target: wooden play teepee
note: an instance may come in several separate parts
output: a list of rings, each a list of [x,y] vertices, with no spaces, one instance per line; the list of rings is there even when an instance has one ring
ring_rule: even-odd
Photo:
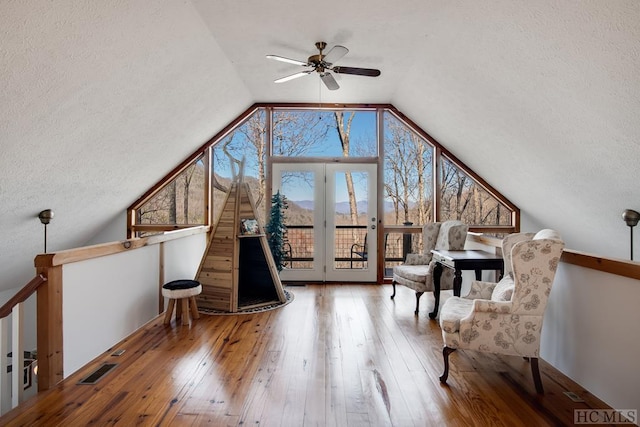
[[[286,298],[263,228],[258,219],[248,184],[244,182],[241,175],[232,183],[219,217],[198,270],[196,278],[202,285],[202,292],[197,298],[198,307],[203,310],[235,312],[277,303],[284,303]]]

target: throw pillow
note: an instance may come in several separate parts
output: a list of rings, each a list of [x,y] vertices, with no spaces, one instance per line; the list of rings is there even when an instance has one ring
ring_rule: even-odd
[[[491,300],[494,301],[511,301],[515,286],[513,279],[508,275],[501,279],[495,287],[492,293]]]
[[[431,257],[432,256],[422,254],[408,253],[405,262],[406,265],[425,265],[429,264]]]

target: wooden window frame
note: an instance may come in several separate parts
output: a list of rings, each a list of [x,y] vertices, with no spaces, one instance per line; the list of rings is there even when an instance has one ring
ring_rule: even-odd
[[[257,111],[261,109],[266,111],[267,141],[267,162],[266,181],[269,188],[271,156],[272,112],[278,110],[317,110],[332,111],[339,110],[358,111],[377,111],[378,164],[381,169],[384,158],[384,113],[390,113],[398,120],[434,147],[433,166],[433,195],[440,195],[440,178],[441,160],[443,156],[469,176],[478,185],[511,211],[511,226],[491,226],[471,225],[469,230],[474,232],[506,234],[520,231],[520,209],[456,157],[410,119],[390,104],[320,104],[298,103],[255,103],[210,139],[204,143],[127,208],[127,238],[133,238],[139,232],[159,232],[176,230],[195,226],[191,224],[150,224],[144,225],[136,224],[136,211],[159,192],[172,180],[202,157],[205,167],[204,202],[205,224],[198,225],[213,226],[211,183],[211,167],[213,147],[226,136],[242,125]],[[437,222],[441,219],[439,197],[434,197],[433,216]],[[379,174],[378,188],[380,188],[382,174]],[[378,207],[380,213],[383,205],[380,200]]]

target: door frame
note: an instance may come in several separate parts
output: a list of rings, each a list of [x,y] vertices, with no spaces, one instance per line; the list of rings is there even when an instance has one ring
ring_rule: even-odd
[[[380,179],[378,158],[360,158],[356,159],[342,158],[291,158],[278,156],[270,158],[267,163],[267,176],[268,194],[274,194],[276,176],[273,170],[285,171],[299,171],[301,166],[308,167],[316,173],[321,170],[323,180],[322,185],[314,185],[314,198],[321,197],[323,205],[322,218],[318,219],[318,215],[314,215],[314,239],[321,239],[324,247],[323,253],[313,257],[317,259],[322,255],[321,265],[316,266],[312,269],[283,271],[281,277],[283,281],[335,282],[352,282],[375,283],[380,282],[380,260],[378,238],[381,232],[382,221],[379,215],[380,209],[380,204],[378,187]],[[348,170],[347,165],[353,165],[356,170],[364,170],[370,173],[368,198],[375,197],[375,203],[369,203],[369,218],[373,218],[374,224],[366,224],[371,236],[369,243],[375,250],[370,251],[372,257],[368,257],[367,275],[362,274],[363,270],[338,269],[338,271],[348,275],[343,278],[324,270],[325,265],[327,270],[334,267],[333,256],[333,245],[329,248],[325,232],[326,228],[333,224],[333,219],[328,222],[326,212],[328,203],[325,190],[330,184],[326,182],[327,170]],[[314,274],[313,278],[308,277],[310,272]]]

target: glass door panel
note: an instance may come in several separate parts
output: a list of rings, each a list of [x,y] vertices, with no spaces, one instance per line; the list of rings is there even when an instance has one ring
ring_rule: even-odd
[[[327,220],[326,247],[326,259],[331,261],[327,263],[326,274],[326,281],[359,281],[368,282],[376,280],[377,251],[377,213],[376,190],[376,164],[361,164],[341,163],[341,164],[326,164],[326,216]]]
[[[323,234],[324,222],[323,215],[317,214],[324,211],[324,164],[273,164],[273,193],[278,191],[287,198],[288,208],[285,212],[286,225],[288,230],[285,247],[285,252],[288,258],[284,268],[280,274],[281,280],[299,281],[303,280],[316,281],[324,281],[324,238]]]
[[[272,189],[274,193],[278,191],[287,198],[288,208],[284,215],[288,231],[285,252],[288,259],[279,277],[285,281],[353,281],[374,282],[376,278],[377,205],[376,200],[376,164],[274,163],[272,170],[273,182]]]

